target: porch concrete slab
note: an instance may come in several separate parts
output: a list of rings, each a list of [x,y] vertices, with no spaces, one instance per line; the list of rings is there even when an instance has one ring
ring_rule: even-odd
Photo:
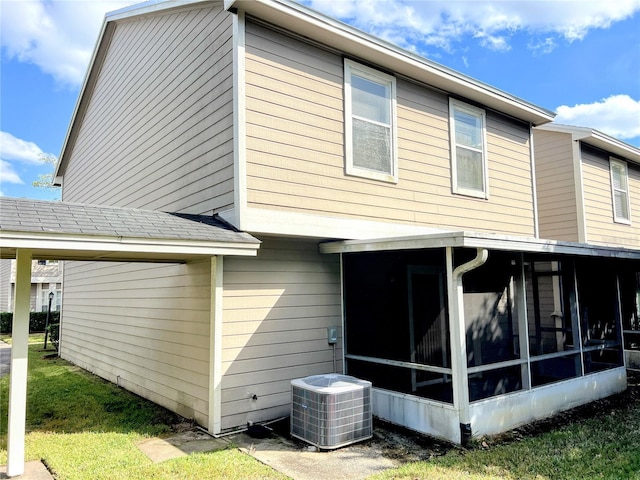
[[[387,469],[399,466],[402,462],[384,456],[382,451],[367,441],[333,450],[319,450],[312,446],[278,435],[262,439],[257,439],[243,433],[230,436],[231,441],[243,451],[265,464],[295,480],[316,480],[321,479],[344,480],[361,480]]]
[[[22,480],[53,480],[53,477],[42,462],[38,460],[34,461],[25,462],[25,469],[23,474],[18,476],[8,477],[6,474],[6,466],[0,466],[0,479],[9,479],[7,478]]]

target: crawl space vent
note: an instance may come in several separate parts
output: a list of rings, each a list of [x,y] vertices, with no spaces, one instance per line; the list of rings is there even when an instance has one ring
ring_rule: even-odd
[[[333,449],[370,438],[372,433],[371,382],[340,374],[328,374],[312,376],[292,381],[291,435],[322,449]]]

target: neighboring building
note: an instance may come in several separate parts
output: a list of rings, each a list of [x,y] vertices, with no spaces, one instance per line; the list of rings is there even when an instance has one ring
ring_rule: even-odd
[[[626,389],[619,313],[609,299],[618,295],[617,278],[629,264],[640,263],[640,245],[625,247],[551,241],[539,238],[533,164],[532,127],[551,122],[553,113],[286,0],[190,1],[142,3],[107,15],[55,174],[66,201],[219,216],[263,241],[256,257],[216,257],[211,261],[172,265],[66,263],[60,355],[76,364],[198,422],[214,434],[290,414],[291,379],[338,370],[374,382],[374,415],[423,433],[461,443],[470,436],[495,433]],[[337,349],[327,341],[327,328],[339,326]]]
[[[30,301],[31,311],[47,311],[49,304],[49,295],[52,291],[54,295],[51,304],[51,310],[56,311],[60,310],[62,299],[62,281],[63,263],[55,260],[33,260],[32,265],[31,296]],[[2,283],[0,290],[1,300],[0,311],[13,311],[13,305],[15,290],[15,279],[16,275],[15,266],[15,260],[2,260],[0,263],[0,283]]]
[[[534,138],[536,157],[536,180],[538,193],[540,233],[543,238],[638,249],[640,242],[640,149],[622,142],[594,129],[556,124],[551,123],[534,129]],[[640,270],[637,264],[629,263],[627,271],[619,275],[626,366],[640,370]]]

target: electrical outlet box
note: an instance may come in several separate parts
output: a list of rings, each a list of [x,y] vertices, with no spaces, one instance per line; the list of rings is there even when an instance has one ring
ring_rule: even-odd
[[[338,331],[338,327],[328,327],[327,330],[327,336],[328,342],[331,346],[332,345],[337,343]]]

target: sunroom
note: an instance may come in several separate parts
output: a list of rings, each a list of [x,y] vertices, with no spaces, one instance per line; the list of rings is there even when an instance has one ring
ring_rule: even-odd
[[[636,307],[628,286],[640,269],[640,250],[634,250],[464,232],[404,238],[331,242],[320,245],[322,252],[342,255],[344,353],[346,374],[373,382],[373,415],[390,422],[455,443],[464,443],[474,436],[496,434],[549,415],[625,390],[627,381],[623,355],[622,312]]]

